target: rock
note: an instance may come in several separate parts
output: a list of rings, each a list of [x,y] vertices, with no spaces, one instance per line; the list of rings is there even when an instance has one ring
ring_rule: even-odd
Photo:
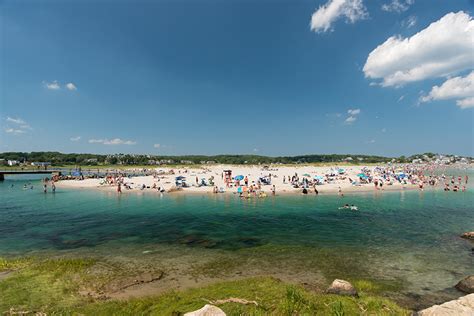
[[[346,295],[354,296],[358,296],[358,294],[356,290],[353,286],[352,284],[347,281],[338,279],[335,279],[327,290],[326,292],[329,294]]]
[[[440,305],[435,305],[431,307],[418,312],[417,315],[422,316],[474,316],[474,294],[469,294],[458,299],[447,302]]]
[[[207,304],[204,307],[198,310],[190,312],[184,314],[184,316],[226,316],[226,314],[219,308],[213,305]]]
[[[459,282],[455,285],[456,289],[469,294],[470,293],[474,293],[474,275],[470,275]]]
[[[468,232],[464,233],[459,237],[467,239],[474,240],[474,230],[473,232]]]

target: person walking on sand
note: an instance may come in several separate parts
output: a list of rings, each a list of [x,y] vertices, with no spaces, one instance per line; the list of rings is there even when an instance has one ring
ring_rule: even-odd
[[[275,184],[274,186],[273,184],[271,191],[272,191],[272,195],[275,196],[276,192]]]

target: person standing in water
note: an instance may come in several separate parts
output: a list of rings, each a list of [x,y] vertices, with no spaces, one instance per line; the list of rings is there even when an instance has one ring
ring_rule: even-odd
[[[45,182],[43,185],[43,189],[44,193],[47,193],[47,185]]]
[[[53,181],[51,185],[52,191],[52,193],[55,193],[56,189],[55,183]]]
[[[117,191],[118,193],[122,193],[121,187],[121,183],[119,182],[118,181]]]

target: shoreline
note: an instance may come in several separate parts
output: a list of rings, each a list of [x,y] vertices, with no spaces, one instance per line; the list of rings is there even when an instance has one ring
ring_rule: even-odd
[[[91,189],[118,193],[117,182],[121,183],[121,193],[150,193],[206,195],[237,194],[240,189],[245,197],[257,197],[262,193],[262,197],[272,196],[275,189],[275,195],[343,195],[347,194],[391,191],[403,191],[419,189],[423,185],[423,190],[432,189],[440,189],[445,184],[438,178],[436,184],[428,185],[428,177],[423,176],[423,172],[446,171],[442,168],[436,169],[429,166],[415,166],[411,165],[391,166],[367,166],[363,167],[350,165],[344,166],[338,165],[333,167],[323,166],[281,166],[268,168],[263,168],[259,166],[243,166],[217,165],[212,167],[188,168],[166,168],[146,169],[151,175],[141,176],[121,177],[116,175],[105,178],[94,177],[94,178],[60,180],[56,182],[57,187],[76,189]],[[464,185],[464,172],[460,169],[455,178],[461,176]],[[406,178],[400,179],[397,175],[406,173]],[[231,175],[225,175],[225,170],[232,170]],[[307,188],[307,194],[303,194],[303,187]],[[242,178],[239,182],[236,176]],[[381,184],[376,188],[375,183]],[[445,179],[449,180],[451,174]],[[182,187],[176,187],[185,183]],[[461,183],[458,190],[461,191]]]

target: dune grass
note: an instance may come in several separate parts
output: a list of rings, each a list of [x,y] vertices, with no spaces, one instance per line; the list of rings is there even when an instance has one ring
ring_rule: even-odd
[[[0,259],[0,272],[11,271],[8,275],[0,280],[0,314],[15,311],[43,312],[49,315],[178,315],[201,308],[210,301],[234,297],[258,302],[258,306],[229,303],[218,305],[229,315],[402,315],[409,315],[409,311],[389,300],[379,296],[384,287],[367,280],[358,280],[353,283],[359,290],[359,298],[341,296],[310,292],[301,286],[288,284],[272,277],[258,277],[239,280],[222,282],[199,288],[193,288],[178,292],[170,291],[160,295],[124,300],[111,300],[103,301],[79,295],[82,286],[87,285],[98,276],[90,276],[90,270],[97,264],[96,260],[76,258],[42,259],[36,258]]]

